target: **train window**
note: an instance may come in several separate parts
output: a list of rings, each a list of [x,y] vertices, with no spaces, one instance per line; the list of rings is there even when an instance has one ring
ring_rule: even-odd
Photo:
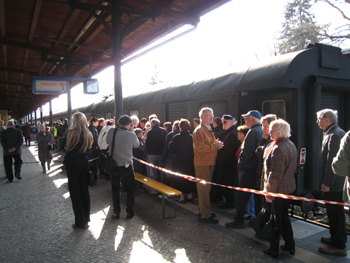
[[[111,112],[107,112],[105,115],[106,120],[107,119],[111,119]]]
[[[286,104],[284,100],[267,100],[262,103],[262,115],[264,116],[268,114],[276,114],[278,118],[286,119]]]
[[[216,102],[210,101],[206,102],[203,102],[200,104],[201,108],[205,107],[209,107],[213,109],[215,117],[220,117],[225,114],[233,114],[229,112],[228,111],[228,105],[227,101],[218,101]]]
[[[130,110],[130,116],[136,115],[139,119],[139,110]]]

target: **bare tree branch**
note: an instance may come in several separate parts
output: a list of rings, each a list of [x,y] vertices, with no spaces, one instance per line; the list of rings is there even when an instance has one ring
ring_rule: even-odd
[[[341,9],[332,3],[328,0],[320,0],[327,3],[340,12],[344,19],[348,20],[349,22],[350,20],[350,18],[346,15],[345,14]],[[345,0],[345,2],[350,4],[350,0]]]

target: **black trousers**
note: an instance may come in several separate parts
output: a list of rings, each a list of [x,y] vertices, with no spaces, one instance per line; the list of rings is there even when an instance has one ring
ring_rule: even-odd
[[[26,146],[30,146],[31,138],[32,137],[25,137],[25,140]]]
[[[68,187],[70,194],[70,196],[75,217],[75,226],[80,227],[85,226],[90,220],[90,199],[88,187],[88,172],[89,174],[88,165],[79,168],[78,165],[74,169],[70,169],[67,166]]]
[[[121,210],[120,205],[120,195],[121,183],[123,187],[123,188],[127,193],[127,205],[126,212],[128,213],[132,213],[133,211],[134,202],[135,198],[135,178],[134,171],[132,165],[130,165],[127,169],[123,166],[118,166],[115,170],[111,175],[112,192],[113,204],[114,208],[113,212],[116,213],[120,213]]]
[[[236,212],[235,221],[242,222],[244,222],[245,209],[248,202],[250,198],[252,193],[245,192],[241,191],[236,191],[235,203],[236,207]],[[239,183],[239,187],[254,189],[256,189],[256,171],[255,169],[251,169],[249,170],[244,170],[241,178]]]
[[[14,163],[15,171],[15,175],[16,177],[20,176],[21,171],[21,167],[23,162],[20,154],[15,154],[17,155],[12,155],[4,156],[4,164],[7,178],[9,181],[13,181],[13,171],[12,164],[13,166],[12,157],[15,161]]]
[[[329,221],[331,238],[332,246],[339,249],[343,249],[346,247],[347,237],[346,225],[345,220],[344,207],[339,205],[326,204],[327,213]],[[324,200],[332,201],[336,201],[343,202],[342,198],[344,193],[341,191],[339,192],[327,192],[323,193]]]
[[[279,198],[275,198],[273,202],[274,202],[275,210],[276,214],[277,226],[279,231],[278,235],[278,239],[270,242],[270,248],[274,253],[278,253],[279,249],[279,243],[281,234],[283,238],[285,242],[284,246],[285,245],[288,249],[293,249],[295,248],[295,244],[293,234],[290,218],[288,214],[288,209],[291,203],[291,200]]]
[[[226,164],[221,166],[217,166],[217,172],[218,170],[217,178],[217,182],[220,184],[231,186],[235,186],[235,188],[238,184],[238,176],[237,167],[232,165],[231,162],[230,164]],[[220,187],[220,191],[223,197],[224,195],[226,202],[226,204],[231,204],[229,205],[235,206],[235,197],[236,191],[232,189]]]

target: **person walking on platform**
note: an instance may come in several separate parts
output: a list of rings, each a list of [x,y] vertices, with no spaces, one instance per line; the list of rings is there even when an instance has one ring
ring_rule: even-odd
[[[213,109],[207,107],[200,109],[199,116],[201,120],[201,124],[194,130],[193,135],[193,143],[194,157],[195,173],[196,177],[204,180],[208,182],[212,182],[212,177],[217,155],[218,150],[222,149],[224,145],[219,139],[215,139],[210,124],[214,123],[213,122]],[[197,182],[196,185],[197,186],[198,198],[199,215],[201,216],[200,221],[206,223],[217,223],[220,221],[214,217],[215,214],[210,214],[210,192],[211,184],[203,184]]]
[[[91,133],[87,128],[87,121],[86,116],[82,113],[78,112],[72,115],[72,125],[66,136],[66,153],[63,164],[65,165],[67,171],[68,183],[68,187],[75,217],[75,223],[71,226],[75,229],[79,228],[86,229],[90,226],[87,225],[90,220],[90,198],[88,188],[89,165],[87,155],[87,149],[93,144],[93,138]]]
[[[325,109],[317,112],[317,124],[319,125],[320,129],[324,131],[323,137],[321,161],[321,183],[320,187],[323,194],[323,199],[331,201],[343,202],[343,189],[345,177],[339,176],[332,171],[332,162],[338,151],[340,146],[340,142],[345,133],[337,124],[338,119],[337,112],[329,109]],[[320,241],[328,246],[323,246],[319,247],[319,252],[331,255],[347,256],[346,247],[347,238],[344,208],[343,206],[339,205],[326,204],[327,213],[329,221],[330,231],[331,237],[323,236]]]
[[[21,167],[23,162],[21,158],[22,151],[21,147],[23,143],[23,135],[21,130],[15,128],[13,121],[8,121],[7,129],[1,132],[1,142],[3,149],[4,158],[4,162],[6,177],[10,183],[13,181],[12,157],[15,161],[14,165],[15,167],[15,176],[18,180],[22,179],[20,175],[21,171]]]
[[[45,127],[44,125],[40,125],[40,130],[38,134],[36,136],[36,140],[38,144],[38,152],[39,158],[43,171],[43,173],[46,173],[46,168],[45,164],[47,161],[47,169],[50,170],[50,163],[53,158],[50,150],[51,146],[54,142],[54,138],[51,132],[45,131]]]
[[[113,147],[113,154],[112,159],[116,162],[117,166],[111,175],[112,192],[113,200],[113,208],[114,206],[112,217],[114,219],[119,219],[121,210],[120,205],[120,196],[121,180],[123,183],[123,188],[127,193],[127,206],[126,210],[127,214],[127,219],[131,219],[134,217],[134,213],[133,209],[135,197],[135,178],[133,166],[133,148],[139,148],[140,143],[134,131],[134,127],[131,119],[128,115],[124,115],[119,118],[118,122],[120,129],[112,128],[108,131],[107,138],[107,144],[109,145],[110,155]],[[114,136],[115,136],[114,145],[112,145]]]
[[[7,128],[4,125],[4,121],[2,120],[0,120],[0,165],[3,165],[4,164],[3,160],[4,162],[3,157],[3,148],[1,144],[1,132],[5,130]]]
[[[25,126],[23,128],[23,135],[25,139],[26,147],[30,147],[31,141],[32,128],[31,127],[28,123],[25,123]]]
[[[258,110],[252,110],[245,114],[242,115],[249,130],[246,136],[242,145],[242,150],[239,157],[238,163],[239,167],[243,170],[243,173],[238,187],[255,189],[257,178],[256,171],[258,163],[258,159],[255,153],[256,148],[259,141],[263,134],[262,128],[260,124],[261,114]],[[245,228],[244,219],[245,209],[252,193],[237,191],[235,196],[236,204],[236,212],[235,221],[225,224],[226,227],[231,228]]]

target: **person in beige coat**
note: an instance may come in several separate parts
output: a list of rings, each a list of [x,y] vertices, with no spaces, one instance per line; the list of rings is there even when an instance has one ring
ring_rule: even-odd
[[[217,139],[216,139],[212,132],[211,126],[209,125],[213,123],[213,110],[210,108],[202,108],[199,113],[201,120],[201,124],[194,130],[193,135],[193,145],[194,157],[195,173],[196,177],[210,182],[212,181],[212,177],[217,155],[218,150],[224,147],[223,143]],[[198,205],[199,209],[200,221],[206,223],[219,223],[218,219],[214,218],[214,214],[210,214],[210,193],[211,185],[209,184],[196,183],[198,195]]]

